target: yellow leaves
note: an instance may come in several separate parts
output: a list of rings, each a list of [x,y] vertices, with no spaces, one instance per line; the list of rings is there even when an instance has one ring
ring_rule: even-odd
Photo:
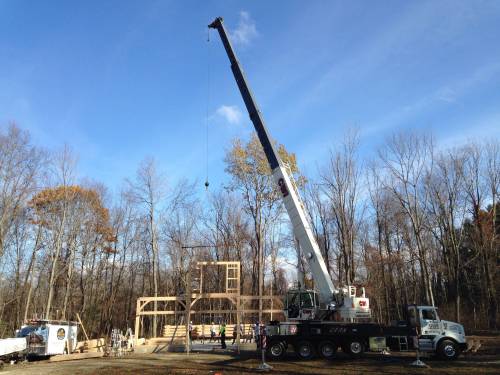
[[[239,180],[247,180],[270,175],[271,171],[263,149],[257,135],[253,134],[251,139],[245,145],[239,138],[233,141],[231,149],[227,152],[225,160],[227,166],[226,171]],[[287,151],[283,145],[277,145],[278,153],[283,162],[289,166],[291,172],[299,184],[303,184],[305,180],[299,173],[295,154]]]

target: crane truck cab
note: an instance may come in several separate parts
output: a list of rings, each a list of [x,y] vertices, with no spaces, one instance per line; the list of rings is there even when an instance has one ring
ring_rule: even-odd
[[[426,352],[432,352],[447,360],[454,359],[464,350],[467,348],[467,344],[463,325],[453,322],[440,319],[436,307],[432,306],[409,305],[407,309],[408,316],[407,317],[409,326],[415,329],[418,337],[418,344],[419,350]]]

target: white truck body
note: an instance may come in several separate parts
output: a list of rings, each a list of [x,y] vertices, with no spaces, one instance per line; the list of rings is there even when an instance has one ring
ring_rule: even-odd
[[[27,349],[27,342],[26,338],[7,338],[3,339],[0,339],[0,357],[6,356],[22,352]]]
[[[28,355],[35,356],[46,356],[70,353],[76,349],[77,345],[77,323],[68,321],[59,321],[37,320],[22,326],[18,334],[27,338]]]

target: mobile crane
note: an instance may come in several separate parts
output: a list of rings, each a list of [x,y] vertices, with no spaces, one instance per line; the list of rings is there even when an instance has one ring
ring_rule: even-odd
[[[218,17],[207,26],[217,30],[231,64],[231,69],[252,122],[254,126],[270,167],[273,178],[282,196],[283,202],[293,227],[293,233],[307,260],[315,285],[315,291],[300,288],[288,290],[285,300],[285,310],[286,322],[271,322],[267,327],[269,342],[267,351],[270,356],[277,359],[282,358],[286,353],[287,348],[291,345],[300,358],[308,359],[318,353],[325,358],[333,358],[339,346],[353,357],[360,357],[365,350],[376,350],[388,347],[394,350],[408,350],[415,346],[411,337],[418,335],[417,343],[421,350],[437,353],[446,359],[454,359],[466,346],[464,328],[459,324],[440,320],[435,307],[411,305],[407,310],[407,321],[386,327],[376,323],[362,322],[370,319],[371,315],[368,298],[363,287],[359,296],[355,286],[349,285],[339,288],[334,286],[309,223],[306,212],[293,178],[277,152],[232,46],[224,26],[222,17]]]

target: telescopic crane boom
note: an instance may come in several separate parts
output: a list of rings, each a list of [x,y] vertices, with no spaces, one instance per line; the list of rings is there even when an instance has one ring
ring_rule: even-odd
[[[266,127],[261,113],[249,87],[246,77],[233,49],[224,26],[222,17],[218,17],[208,26],[217,30],[221,39],[231,64],[231,68],[246,107],[270,166],[273,178],[282,195],[283,201],[293,227],[293,233],[306,258],[315,283],[316,288],[319,294],[319,301],[325,309],[332,309],[346,305],[346,298],[355,297],[355,288],[352,296],[352,287],[344,288],[340,290],[335,288],[330,276],[316,240],[309,224],[305,210],[294,183],[276,149]],[[368,310],[368,299],[362,296],[361,310]],[[348,310],[359,310],[350,299],[351,305]],[[348,319],[356,316],[348,316],[344,314]]]

